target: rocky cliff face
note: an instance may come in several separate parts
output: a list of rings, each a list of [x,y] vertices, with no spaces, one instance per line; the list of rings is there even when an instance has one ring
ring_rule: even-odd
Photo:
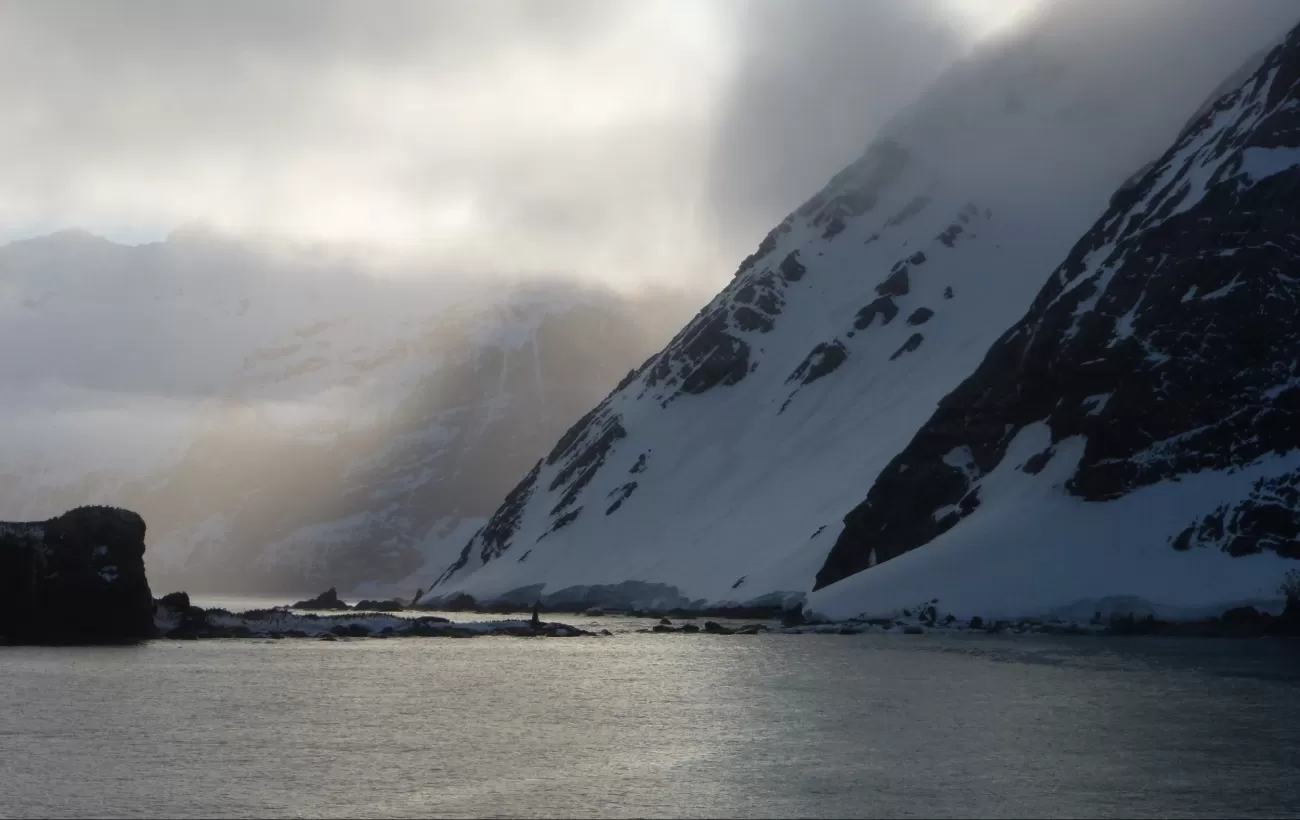
[[[110,507],[82,507],[40,523],[0,523],[0,641],[11,643],[99,643],[128,642],[154,637],[156,631],[153,618],[154,603],[144,571],[145,523],[136,513]]]
[[[880,573],[885,563],[955,530],[990,505],[1007,505],[1008,472],[1020,473],[1020,485],[1051,485],[1087,503],[1097,521],[1121,509],[1114,502],[1158,485],[1183,525],[1164,533],[1160,545],[1171,552],[1211,548],[1239,557],[1265,553],[1300,559],[1295,453],[1300,449],[1300,109],[1300,29],[1293,30],[1240,85],[1202,112],[1158,161],[1115,195],[1107,211],[1054,272],[1026,315],[999,339],[972,375],[944,399],[905,449],[887,466],[863,502],[846,516],[844,528],[816,580],[819,589],[859,572]],[[1225,487],[1211,501],[1191,487],[1213,479]],[[1134,551],[1150,536],[1131,528]],[[1047,529],[1034,533],[1044,541],[1062,536]]]

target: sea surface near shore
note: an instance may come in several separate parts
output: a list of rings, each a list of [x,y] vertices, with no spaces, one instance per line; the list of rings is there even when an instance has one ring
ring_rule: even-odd
[[[0,649],[0,688],[9,700],[0,714],[0,814],[5,816],[232,817],[522,816],[526,817],[1199,816],[1300,816],[1294,773],[1300,760],[1300,658],[1292,641],[930,634],[691,636],[637,633],[649,620],[607,616],[564,620],[612,629],[616,638],[290,641],[261,640],[155,641],[132,647]]]

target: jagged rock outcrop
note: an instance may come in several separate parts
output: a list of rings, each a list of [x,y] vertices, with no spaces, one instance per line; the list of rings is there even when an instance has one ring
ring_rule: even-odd
[[[144,570],[145,522],[135,512],[109,507],[80,507],[48,521],[29,523],[0,523],[0,642],[26,644],[83,644],[131,642],[155,637],[154,603]]]
[[[339,598],[336,588],[330,587],[329,589],[314,598],[298,601],[291,605],[292,609],[311,610],[349,610],[350,606]]]
[[[1050,278],[1025,317],[1001,337],[975,372],[948,396],[872,487],[865,501],[846,516],[844,529],[817,578],[818,589],[928,543],[980,509],[989,476],[1002,465],[1013,443],[1032,426],[1046,426],[1046,445],[1017,468],[1035,476],[1071,441],[1082,447],[1062,489],[1088,502],[1109,502],[1145,487],[1205,472],[1230,474],[1248,467],[1263,474],[1253,480],[1242,473],[1243,498],[1205,511],[1188,498],[1186,530],[1168,534],[1172,549],[1211,545],[1237,556],[1267,551],[1299,558],[1300,511],[1295,490],[1298,473],[1285,457],[1300,450],[1300,140],[1300,31],[1297,27],[1242,84],[1202,112],[1158,161],[1114,195],[1109,208]]]

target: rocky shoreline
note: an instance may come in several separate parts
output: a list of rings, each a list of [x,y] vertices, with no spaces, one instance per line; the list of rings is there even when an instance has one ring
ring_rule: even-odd
[[[978,616],[960,619],[950,614],[941,615],[937,599],[886,618],[860,618],[836,622],[819,621],[800,606],[735,606],[647,611],[640,608],[548,607],[535,597],[530,616],[507,620],[455,621],[427,612],[434,607],[400,600],[366,600],[350,607],[332,588],[318,596],[286,606],[240,612],[194,606],[184,591],[153,599],[143,568],[145,522],[133,512],[109,507],[82,507],[42,523],[0,523],[0,645],[58,645],[136,643],[149,639],[310,638],[324,640],[364,638],[509,636],[514,637],[582,637],[614,634],[541,619],[542,612],[564,611],[582,617],[620,616],[658,620],[633,632],[688,635],[823,634],[1020,634],[1195,637],[1212,638],[1300,638],[1300,572],[1292,571],[1280,590],[1287,607],[1277,616],[1246,605],[1232,608],[1217,617],[1177,621],[1123,614],[1103,618],[1101,611],[1087,621],[1059,619],[986,620]],[[481,605],[466,595],[438,603],[438,609],[499,615],[521,612],[520,602]],[[751,621],[726,626],[718,620]]]
[[[202,608],[191,604],[185,592],[169,594],[158,600],[154,618],[160,637],[173,640],[252,638],[312,638],[329,641],[342,638],[471,637],[490,635],[521,637],[567,637],[594,636],[598,634],[566,624],[537,619],[501,621],[455,622],[439,616],[402,617],[383,613],[320,615],[313,613],[296,613],[287,608],[260,609],[236,613],[220,608]]]

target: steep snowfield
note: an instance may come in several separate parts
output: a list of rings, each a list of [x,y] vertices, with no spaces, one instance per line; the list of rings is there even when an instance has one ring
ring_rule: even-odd
[[[625,591],[565,589],[633,581],[659,584],[691,604],[791,599],[807,591],[841,529],[842,519],[945,395],[973,370],[1004,329],[1024,314],[1046,277],[1104,208],[1116,187],[1165,146],[1209,90],[1259,43],[1229,58],[1214,77],[1171,89],[1160,62],[1175,57],[1148,47],[1163,32],[1161,19],[1118,15],[1086,21],[1089,36],[1079,36],[1078,4],[1061,4],[1028,31],[954,69],[874,141],[862,158],[773,230],[723,291],[669,345],[575,426],[516,488],[425,598],[430,603],[465,591],[480,600],[501,596],[627,604]],[[1150,104],[1157,87],[1162,105]]]
[[[945,400],[852,512],[819,578],[810,606],[834,618],[893,609],[937,596],[945,607],[968,614],[1024,614],[1121,595],[1144,599],[1155,612],[1211,614],[1245,601],[1277,600],[1279,583],[1300,556],[1300,318],[1300,216],[1300,31],[1297,27],[1241,85],[1204,111],[1137,183],[1123,191],[1049,279],[1026,316],[999,340],[973,375]]]

